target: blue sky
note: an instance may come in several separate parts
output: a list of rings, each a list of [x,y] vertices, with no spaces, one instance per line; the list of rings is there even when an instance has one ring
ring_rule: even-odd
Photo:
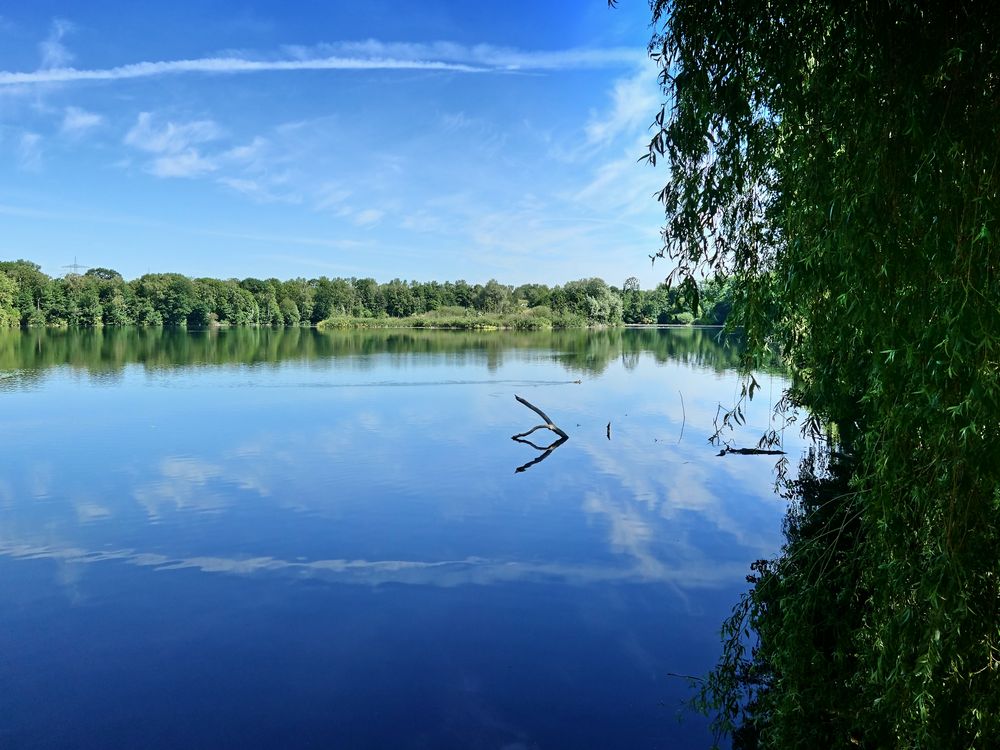
[[[129,279],[151,270],[220,277],[373,276],[383,282],[392,278],[555,283],[594,275],[616,284],[635,274],[647,288],[661,281],[669,269],[647,259],[658,247],[662,212],[652,197],[665,179],[664,170],[637,163],[659,100],[655,67],[646,57],[648,5],[636,0],[610,11],[604,0],[542,0],[485,3],[468,0],[317,2],[237,4],[222,2],[78,3],[37,1],[4,7],[0,23],[0,259],[29,258],[57,276],[77,257],[83,265],[113,267]]]

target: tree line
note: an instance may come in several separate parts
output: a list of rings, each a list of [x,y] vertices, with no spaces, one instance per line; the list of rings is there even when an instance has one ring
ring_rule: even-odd
[[[333,318],[359,322],[369,319],[401,319],[433,313],[472,314],[499,316],[524,313],[567,327],[629,323],[723,323],[731,310],[730,285],[709,279],[697,287],[671,288],[664,284],[652,290],[641,290],[634,276],[618,288],[598,278],[583,279],[552,287],[542,284],[504,285],[492,279],[485,284],[393,280],[380,284],[374,278],[238,279],[190,278],[178,273],[149,273],[128,282],[112,268],[93,268],[83,273],[50,278],[33,261],[0,261],[0,327],[35,327],[165,326],[201,328],[216,325],[245,326],[286,326],[313,325]]]

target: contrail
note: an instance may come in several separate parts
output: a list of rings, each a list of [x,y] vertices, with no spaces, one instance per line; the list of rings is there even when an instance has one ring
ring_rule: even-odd
[[[104,69],[80,69],[69,67],[53,68],[28,72],[0,72],[0,86],[134,79],[184,73],[236,74],[275,71],[334,70],[423,70],[471,73],[496,72],[499,68],[438,61],[404,60],[387,58],[369,59],[342,57],[326,57],[305,60],[254,61],[236,58],[205,58],[173,61],[143,62]]]

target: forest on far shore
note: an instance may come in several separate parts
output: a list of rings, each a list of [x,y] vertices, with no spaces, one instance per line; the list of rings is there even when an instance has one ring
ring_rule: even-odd
[[[494,280],[482,283],[393,280],[382,284],[371,278],[226,279],[192,278],[176,273],[149,273],[128,282],[115,270],[94,267],[83,273],[50,278],[33,261],[0,261],[0,327],[184,326],[198,328],[219,325],[391,325],[395,323],[448,327],[569,328],[596,325],[645,324],[723,324],[732,308],[730,284],[713,279],[672,289],[664,283],[652,290],[642,290],[633,276],[619,288],[598,278],[582,279],[551,287],[543,284],[504,285]]]

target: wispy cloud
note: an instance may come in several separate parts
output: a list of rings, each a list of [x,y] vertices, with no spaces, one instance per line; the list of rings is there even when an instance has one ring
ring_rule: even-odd
[[[96,113],[90,112],[75,106],[70,106],[65,109],[64,117],[61,130],[64,134],[71,135],[79,135],[100,125],[104,122],[104,117]]]
[[[179,153],[187,150],[194,144],[198,144],[217,139],[222,136],[222,129],[212,120],[203,120],[181,123],[168,122],[162,125],[157,125],[151,112],[143,112],[138,115],[136,123],[125,136],[125,143],[141,150],[153,153]]]
[[[31,132],[25,132],[20,136],[17,147],[17,157],[19,166],[26,171],[39,171],[42,163],[42,136],[37,133]]]
[[[74,27],[72,23],[64,19],[57,19],[53,21],[49,36],[39,46],[41,57],[41,66],[42,70],[62,68],[68,65],[74,58],[73,54],[67,49],[62,40]]]
[[[383,211],[377,209],[369,208],[357,212],[353,218],[354,222],[359,226],[370,226],[379,222],[384,215]]]
[[[327,210],[342,211],[346,201],[351,195],[351,191],[338,182],[327,182],[315,188],[316,195],[315,206],[316,210],[323,211]]]
[[[485,72],[483,68],[432,61],[414,61],[383,59],[363,59],[331,58],[304,60],[259,61],[234,58],[203,58],[185,60],[152,62],[144,62],[105,69],[79,69],[66,67],[46,69],[29,72],[0,72],[0,86],[87,81],[107,81],[153,77],[171,74],[194,73],[232,74],[277,71],[338,70],[435,70],[465,72]]]
[[[220,157],[225,160],[246,165],[255,165],[261,158],[268,145],[267,139],[257,136],[248,144],[234,147],[223,153]]]
[[[595,144],[605,144],[614,140],[622,134],[630,134],[646,128],[650,122],[659,102],[659,90],[656,82],[657,70],[655,66],[648,64],[641,67],[635,75],[617,80],[614,84],[611,93],[612,106],[606,112],[592,113],[586,125],[585,131],[588,143]]]
[[[60,40],[72,28],[67,22],[57,21],[49,38],[42,43],[43,65],[39,70],[24,72],[0,71],[0,86],[8,86],[85,81],[110,81],[189,73],[224,74],[255,73],[277,71],[342,70],[362,71],[381,70],[422,70],[472,73],[514,71],[537,71],[611,66],[635,62],[642,57],[633,49],[581,49],[530,51],[484,45],[467,46],[446,42],[430,44],[389,43],[372,40],[361,42],[343,42],[312,47],[290,46],[283,49],[285,59],[249,59],[241,57],[212,57],[166,61],[146,61],[109,68],[87,69],[68,67],[71,56]]]
[[[636,163],[648,144],[648,127],[659,105],[660,97],[656,67],[648,63],[641,66],[630,75],[616,79],[608,92],[609,106],[600,110],[592,110],[584,127],[584,137],[579,145],[553,153],[555,157],[574,163],[586,163],[588,176],[566,198],[579,207],[593,211],[599,209],[612,214],[625,221],[643,223],[650,219],[649,227],[655,226],[661,209],[652,198],[661,186],[662,176],[645,165]]]
[[[148,170],[157,177],[197,177],[218,170],[216,161],[200,153],[196,146],[219,139],[224,131],[212,120],[202,120],[183,123],[168,122],[159,125],[151,112],[141,112],[136,123],[125,136],[124,143],[140,150],[157,155],[149,165]]]
[[[302,200],[294,194],[279,194],[264,184],[260,180],[242,177],[223,176],[217,179],[218,183],[240,194],[262,203],[298,203]]]
[[[163,177],[198,177],[216,171],[218,167],[215,162],[201,155],[196,149],[191,148],[181,152],[158,157],[151,162],[149,170],[154,176]]]

